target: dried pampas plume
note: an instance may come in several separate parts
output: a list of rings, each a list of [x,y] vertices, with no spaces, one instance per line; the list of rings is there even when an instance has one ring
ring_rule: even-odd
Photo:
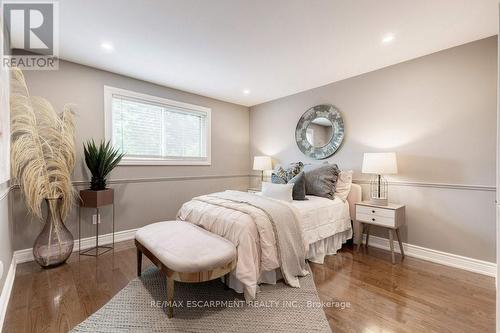
[[[42,218],[42,204],[46,198],[62,198],[61,215],[63,222],[67,216],[76,197],[76,192],[71,181],[71,174],[75,165],[74,120],[74,113],[71,106],[66,106],[61,114],[57,113],[49,102],[43,98],[30,96],[21,70],[14,68],[11,72],[11,94],[10,98],[11,118],[11,157],[12,173],[19,183],[23,192],[28,208],[33,215]]]

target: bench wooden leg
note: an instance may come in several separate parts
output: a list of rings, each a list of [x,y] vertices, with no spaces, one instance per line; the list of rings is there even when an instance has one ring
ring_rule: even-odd
[[[142,253],[140,249],[138,248],[136,248],[137,254],[137,276],[139,277],[141,276],[142,268]]]
[[[173,316],[173,309],[174,289],[174,285],[175,281],[174,281],[173,277],[169,277],[168,279],[167,277],[167,303],[168,301],[167,316],[168,318],[172,318]]]

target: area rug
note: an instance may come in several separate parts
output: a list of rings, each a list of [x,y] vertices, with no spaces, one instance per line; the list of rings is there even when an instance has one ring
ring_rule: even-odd
[[[169,319],[166,314],[166,276],[155,268],[148,268],[141,277],[133,280],[104,306],[99,310],[74,328],[73,332],[189,332],[331,332],[329,325],[323,310],[311,275],[300,279],[301,288],[292,288],[280,282],[275,285],[261,285],[261,290],[254,302],[246,303],[242,296],[231,290],[226,290],[223,283],[219,280],[195,284],[175,283],[174,317]]]

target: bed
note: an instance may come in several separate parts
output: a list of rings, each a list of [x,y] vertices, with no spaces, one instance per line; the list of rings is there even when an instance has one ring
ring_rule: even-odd
[[[260,195],[234,191],[227,191],[194,198],[183,205],[177,215],[177,219],[193,223],[229,240],[238,248],[238,260],[236,268],[230,275],[229,286],[236,291],[244,294],[247,300],[255,299],[259,283],[274,283],[281,278],[284,271],[283,257],[290,252],[300,257],[302,252],[309,261],[322,264],[325,256],[336,253],[346,241],[352,237],[351,218],[354,214],[354,203],[361,201],[361,187],[353,183],[347,201],[336,198],[332,200],[314,196],[307,196],[308,200],[287,202],[265,198]],[[262,209],[262,204],[281,209],[279,216],[288,213],[288,220],[295,220],[299,235],[286,235],[289,239],[282,241],[277,235],[276,225],[265,221],[274,220],[269,213],[272,209]],[[288,284],[295,286],[293,282],[284,277]],[[288,226],[293,230],[291,222]],[[234,200],[235,196],[241,199]],[[299,277],[302,273],[296,273]]]

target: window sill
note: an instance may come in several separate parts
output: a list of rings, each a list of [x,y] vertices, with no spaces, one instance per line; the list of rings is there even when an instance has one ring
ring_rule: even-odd
[[[122,159],[118,165],[121,166],[156,166],[160,165],[181,166],[206,166],[211,165],[211,160],[166,160],[144,159]]]

